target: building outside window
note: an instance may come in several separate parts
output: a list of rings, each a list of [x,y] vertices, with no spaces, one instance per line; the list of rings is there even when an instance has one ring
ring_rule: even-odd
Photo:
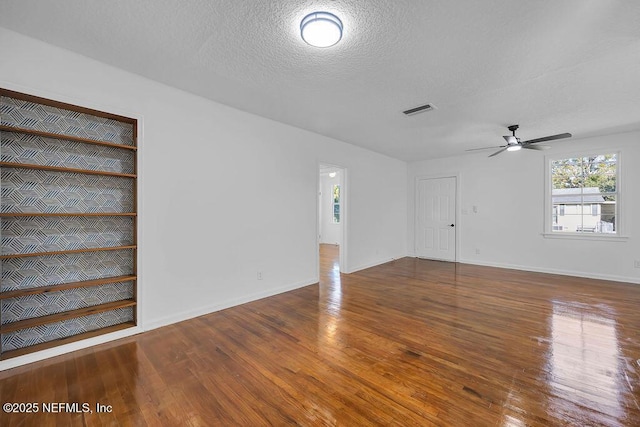
[[[618,203],[619,199],[618,189],[619,185],[619,153],[555,159],[550,161],[551,199],[551,233],[597,233],[618,234],[617,219],[619,209]]]

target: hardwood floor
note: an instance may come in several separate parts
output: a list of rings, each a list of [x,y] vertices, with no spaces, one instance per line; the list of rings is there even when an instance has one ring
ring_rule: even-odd
[[[0,425],[188,425],[257,426],[266,425],[533,426],[564,425],[587,426],[640,426],[640,286],[611,282],[406,258],[346,276],[337,272],[337,247],[322,245],[321,283],[236,307],[132,337],[0,373],[1,402],[39,402],[39,414],[0,414]],[[44,402],[88,403],[93,413],[42,413]],[[95,403],[112,406],[111,413],[96,413]]]

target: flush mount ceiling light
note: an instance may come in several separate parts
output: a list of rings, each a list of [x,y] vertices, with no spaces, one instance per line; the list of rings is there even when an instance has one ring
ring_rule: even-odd
[[[336,16],[327,12],[313,12],[304,17],[300,25],[301,36],[304,41],[311,46],[323,48],[329,47],[334,45],[340,41],[342,36],[343,25],[340,19]]]

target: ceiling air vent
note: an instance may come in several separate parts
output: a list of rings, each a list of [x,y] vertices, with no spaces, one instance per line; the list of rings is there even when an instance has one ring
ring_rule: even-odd
[[[410,116],[429,111],[434,110],[436,107],[432,104],[425,104],[420,106],[409,109],[405,111],[403,111],[403,114]]]

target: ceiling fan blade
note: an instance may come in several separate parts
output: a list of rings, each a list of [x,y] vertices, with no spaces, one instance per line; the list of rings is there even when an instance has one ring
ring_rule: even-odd
[[[485,150],[490,149],[503,148],[507,146],[489,146],[491,147],[486,147],[480,148],[468,149],[464,151],[472,151]]]
[[[492,157],[497,155],[501,153],[506,150],[507,150],[507,147],[505,147],[498,151],[488,156],[488,157]]]
[[[562,133],[564,134],[559,134],[530,140],[524,141],[522,141],[522,144],[532,144],[547,141],[562,139],[572,137],[572,134],[568,133]]]
[[[551,148],[550,146],[542,145],[534,145],[524,144],[523,143],[522,148],[526,149],[539,150],[546,150]]]

